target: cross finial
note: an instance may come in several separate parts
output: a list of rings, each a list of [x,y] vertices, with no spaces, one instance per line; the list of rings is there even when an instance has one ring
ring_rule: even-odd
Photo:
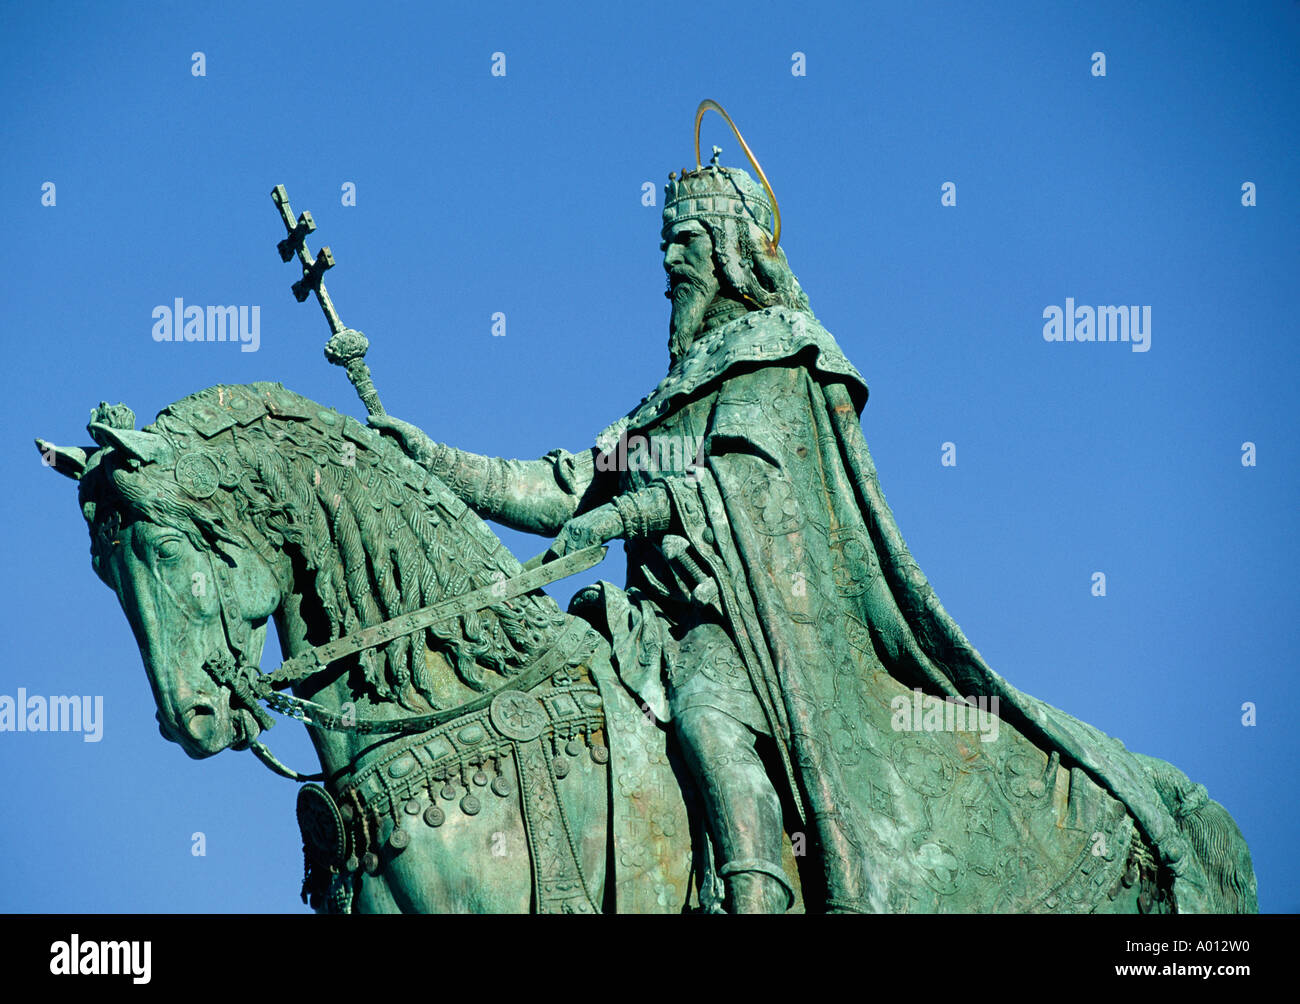
[[[302,268],[302,278],[292,285],[295,298],[301,303],[314,292],[331,329],[331,337],[325,347],[326,359],[344,368],[371,416],[384,413],[364,358],[368,347],[368,340],[359,332],[344,326],[333,305],[322,278],[325,272],[334,266],[335,262],[329,247],[322,248],[313,260],[306,245],[306,237],[317,229],[311,214],[304,211],[295,222],[284,185],[276,185],[272,192],[272,198],[278,208],[288,236],[277,245],[282,261],[288,262],[296,255]]]

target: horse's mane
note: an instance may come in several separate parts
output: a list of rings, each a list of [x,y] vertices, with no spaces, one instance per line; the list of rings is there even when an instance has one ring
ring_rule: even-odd
[[[171,448],[168,463],[144,463],[113,448],[98,452],[79,483],[82,508],[91,530],[93,555],[100,553],[120,523],[136,518],[178,530],[196,546],[228,556],[230,543],[248,544],[263,555],[270,549],[288,551],[297,573],[309,572],[312,592],[329,624],[329,639],[517,574],[521,566],[482,521],[453,497],[443,483],[410,461],[395,443],[349,418],[270,382],[209,388],[170,405],[144,431],[160,434]],[[465,685],[482,692],[495,685],[484,671],[510,677],[549,645],[564,616],[552,599],[540,593],[501,602],[362,654],[358,661],[375,696],[414,709],[415,693],[437,708],[425,661],[426,648],[444,653]],[[210,471],[206,483],[194,490],[193,472]]]

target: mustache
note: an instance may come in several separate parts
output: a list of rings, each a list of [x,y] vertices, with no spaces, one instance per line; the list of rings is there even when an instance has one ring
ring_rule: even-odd
[[[677,289],[684,287],[692,287],[701,292],[707,291],[709,287],[708,279],[693,270],[679,268],[668,272],[666,278],[666,288],[664,294],[666,298],[672,299]]]

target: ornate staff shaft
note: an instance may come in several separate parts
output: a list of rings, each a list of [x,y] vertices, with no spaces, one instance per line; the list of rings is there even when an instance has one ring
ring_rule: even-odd
[[[344,326],[324,285],[323,274],[336,263],[328,246],[321,249],[314,259],[306,245],[306,237],[317,229],[310,212],[304,211],[295,221],[284,185],[276,185],[271,194],[287,231],[287,237],[276,245],[283,262],[288,262],[296,255],[303,269],[302,278],[291,285],[296,301],[303,303],[310,294],[315,293],[332,333],[324,349],[326,360],[344,368],[369,415],[383,415],[384,411],[373,383],[365,357],[369,343],[362,333]]]

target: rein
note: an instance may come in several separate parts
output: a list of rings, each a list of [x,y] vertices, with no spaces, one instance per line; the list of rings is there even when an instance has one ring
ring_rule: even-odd
[[[270,674],[248,660],[236,661],[227,650],[205,661],[204,668],[217,684],[228,688],[233,698],[249,711],[263,730],[275,724],[261,704],[305,724],[329,730],[369,734],[418,734],[489,706],[496,697],[506,691],[528,692],[555,671],[546,659],[536,659],[532,666],[492,691],[456,707],[432,713],[391,719],[359,719],[352,713],[343,714],[312,701],[280,692],[347,656],[379,646],[451,618],[520,596],[595,566],[604,558],[608,548],[596,544],[541,565],[529,562],[518,575],[395,617],[310,649],[285,661]],[[323,773],[305,775],[282,764],[263,743],[250,739],[249,748],[271,771],[299,783],[324,779]],[[220,574],[214,576],[228,639],[233,641]]]

